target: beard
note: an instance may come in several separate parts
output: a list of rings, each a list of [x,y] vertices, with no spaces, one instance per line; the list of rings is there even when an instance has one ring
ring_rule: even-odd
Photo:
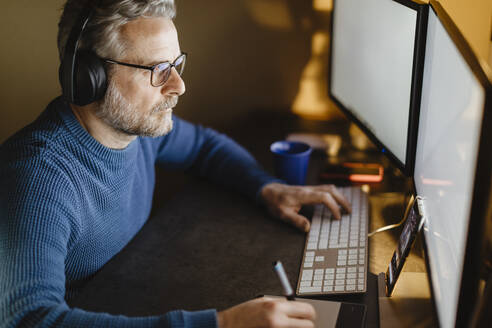
[[[167,98],[163,101],[153,106],[149,112],[141,113],[138,108],[126,100],[113,82],[109,82],[104,98],[100,101],[96,115],[106,123],[118,131],[128,135],[133,135],[155,137],[162,136],[168,133],[172,130],[173,125],[171,108],[175,107],[178,101],[178,96],[172,96]]]

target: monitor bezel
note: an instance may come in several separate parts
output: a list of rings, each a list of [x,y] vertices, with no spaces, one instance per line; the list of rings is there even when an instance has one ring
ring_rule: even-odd
[[[413,176],[416,148],[418,123],[421,97],[424,58],[425,54],[425,46],[427,25],[428,5],[420,1],[406,0],[392,0],[417,12],[416,27],[414,45],[414,52],[412,70],[412,78],[410,98],[407,138],[407,144],[405,158],[405,163],[399,160],[390,149],[389,149],[348,109],[342,103],[332,92],[331,85],[334,36],[333,27],[335,19],[337,0],[333,0],[333,7],[330,25],[330,40],[328,64],[328,94],[331,99],[352,122],[356,123],[359,128],[363,131],[376,146],[379,150],[386,154],[395,165],[399,168],[401,172],[407,176]]]
[[[492,179],[492,153],[488,144],[492,138],[492,84],[491,79],[470,46],[453,21],[438,1],[430,0],[430,7],[434,12],[479,82],[485,90],[485,96],[483,116],[480,135],[474,181],[472,201],[469,214],[470,218],[466,240],[463,269],[460,284],[457,310],[455,316],[455,327],[463,327],[471,323],[477,302],[480,273],[481,256],[485,239],[485,226],[487,211],[491,190],[490,183]],[[423,228],[421,232],[426,266],[436,320],[439,322],[439,315],[437,308],[429,258],[428,246]],[[415,194],[419,196],[415,181],[415,177],[413,177],[413,187]]]

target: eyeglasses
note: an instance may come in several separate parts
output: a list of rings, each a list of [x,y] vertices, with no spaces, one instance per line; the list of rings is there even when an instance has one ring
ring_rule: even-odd
[[[142,69],[151,70],[151,86],[158,87],[164,85],[167,81],[170,75],[172,68],[174,67],[179,75],[181,76],[184,69],[187,53],[183,53],[175,59],[173,63],[168,62],[164,62],[151,66],[139,65],[121,62],[115,60],[109,59],[103,59],[105,62],[131,67]]]

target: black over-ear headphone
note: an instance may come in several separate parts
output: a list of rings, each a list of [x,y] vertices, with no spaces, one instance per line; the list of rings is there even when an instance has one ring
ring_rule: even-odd
[[[64,98],[69,102],[79,106],[83,106],[98,100],[104,96],[107,86],[107,77],[103,61],[93,52],[88,50],[78,51],[78,46],[84,30],[93,13],[93,10],[89,0],[88,6],[87,4],[76,23],[72,28],[66,44],[62,61],[59,68],[59,78]]]

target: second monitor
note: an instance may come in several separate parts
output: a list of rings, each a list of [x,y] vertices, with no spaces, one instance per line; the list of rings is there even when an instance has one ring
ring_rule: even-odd
[[[428,7],[409,0],[345,0],[334,1],[331,38],[330,65],[330,96],[334,101],[372,140],[382,151],[386,153],[405,174],[411,176],[413,171],[420,99]]]

